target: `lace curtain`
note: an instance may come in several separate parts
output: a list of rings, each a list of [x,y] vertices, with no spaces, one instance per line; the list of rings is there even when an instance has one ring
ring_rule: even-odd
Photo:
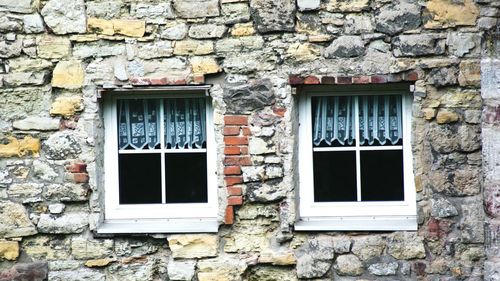
[[[336,142],[341,145],[351,145],[354,143],[355,135],[354,127],[355,123],[355,99],[358,99],[359,109],[359,123],[360,145],[384,145],[388,142],[394,145],[402,139],[402,111],[401,96],[396,95],[386,96],[370,96],[348,97],[318,97],[314,98],[314,113],[313,142],[316,147],[323,143],[329,146]]]
[[[160,141],[160,106],[163,101],[164,113],[164,131],[165,147],[170,149],[189,148],[201,148],[206,141],[205,102],[204,98],[187,98],[185,99],[178,98],[162,100],[156,99],[132,100],[118,100],[119,149],[125,149],[129,147],[135,149],[142,149],[146,148],[153,149],[159,145]]]

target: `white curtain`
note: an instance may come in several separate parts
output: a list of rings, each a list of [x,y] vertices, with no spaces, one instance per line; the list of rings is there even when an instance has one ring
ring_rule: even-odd
[[[355,119],[355,99],[358,99],[359,110],[359,132],[361,145],[385,145],[388,141],[392,144],[398,143],[402,138],[402,111],[401,96],[395,95],[379,96],[333,97],[318,97],[314,98],[314,115],[313,142],[315,146],[319,146],[323,144],[330,146],[336,141],[340,145],[353,145],[355,137],[354,129]]]
[[[164,123],[165,141],[165,148],[170,149],[195,148],[201,148],[206,141],[206,117],[205,100],[202,98],[174,98],[162,100],[156,99],[135,100],[131,99],[118,100],[119,134],[119,149],[131,148],[136,149],[142,149],[146,148],[153,149],[159,145],[160,141],[160,118],[163,118]],[[163,106],[164,116],[160,117],[160,106],[163,101]]]

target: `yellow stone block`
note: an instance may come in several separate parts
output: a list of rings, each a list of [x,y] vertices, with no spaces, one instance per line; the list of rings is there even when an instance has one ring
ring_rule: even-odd
[[[210,54],[214,52],[214,47],[212,42],[210,41],[187,40],[182,40],[184,41],[179,41],[175,42],[174,49],[174,54],[177,55],[203,55]]]
[[[65,117],[73,116],[76,112],[82,111],[83,109],[82,99],[79,97],[58,97],[54,102],[52,105],[50,112],[51,115],[61,115]]]
[[[365,9],[369,9],[369,0],[351,0],[347,1],[343,0],[330,0],[326,2],[325,6],[328,11],[332,12],[359,12]]]
[[[221,69],[219,65],[215,59],[211,57],[194,57],[190,59],[191,64],[193,73],[196,74],[208,74],[217,73],[221,71]]]
[[[235,24],[231,31],[231,34],[234,36],[247,36],[255,34],[255,30],[252,23],[245,23],[243,24]]]
[[[92,32],[107,35],[113,35],[114,33],[114,26],[112,22],[108,20],[95,18],[88,18],[87,23],[87,27],[89,32]]]
[[[70,89],[77,89],[83,87],[84,77],[84,71],[82,65],[80,61],[77,61],[60,61],[56,66],[53,72],[52,82],[52,86],[54,87]]]
[[[258,263],[269,263],[275,265],[292,265],[296,264],[297,261],[295,256],[293,252],[291,251],[280,251],[276,252],[267,250],[269,251],[262,251],[258,261],[260,262]]]
[[[55,58],[62,58],[66,57],[70,54],[71,48],[71,43],[69,39],[64,37],[59,37],[46,35],[41,37],[37,41],[37,53],[40,58],[46,58],[50,59]]]
[[[30,136],[25,136],[24,139],[19,140],[13,137],[8,137],[8,144],[0,144],[0,157],[21,157],[25,155],[30,154],[38,156],[41,147],[40,140],[33,138]]]
[[[115,261],[115,259],[107,258],[102,258],[104,259],[99,259],[89,260],[85,262],[85,266],[90,267],[102,267],[106,266],[111,263]]]
[[[289,55],[299,62],[310,61],[317,59],[320,54],[319,50],[311,44],[307,43],[303,44],[298,43],[294,43],[289,46],[289,47],[287,51],[288,55]]]
[[[0,241],[0,259],[12,260],[16,260],[19,255],[19,247],[18,242],[14,241]]]
[[[217,235],[205,234],[181,234],[177,235],[169,235],[168,240],[169,246],[172,252],[172,256],[175,258],[193,258],[212,257],[217,255],[218,243],[218,239]]]
[[[70,36],[70,40],[72,41],[79,42],[91,42],[96,41],[99,39],[96,34],[78,34]]]
[[[425,24],[425,28],[443,28],[455,26],[474,26],[479,15],[479,10],[473,0],[464,0],[462,4],[452,0],[431,0],[427,2],[426,7],[432,19]]]
[[[114,33],[132,37],[141,37],[144,35],[145,31],[145,21],[139,20],[131,20],[113,19],[115,20],[111,20],[113,26],[114,32]]]

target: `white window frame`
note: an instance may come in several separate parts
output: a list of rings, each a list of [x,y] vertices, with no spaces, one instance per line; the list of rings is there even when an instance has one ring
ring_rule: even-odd
[[[213,114],[211,99],[207,97],[206,103],[206,130],[207,138],[206,149],[164,149],[163,118],[160,118],[160,137],[161,149],[149,150],[120,151],[120,153],[175,153],[206,152],[207,164],[207,203],[179,203],[157,204],[119,204],[119,186],[118,161],[119,151],[118,147],[117,104],[117,99],[157,99],[201,97],[206,97],[208,92],[208,88],[183,88],[183,92],[168,90],[152,91],[120,93],[110,93],[105,96],[103,107],[104,129],[105,133],[104,148],[104,220],[97,229],[98,233],[158,233],[181,232],[217,232],[218,228],[217,215],[218,211],[217,186],[215,160],[216,154],[214,131]],[[165,172],[164,168],[165,160],[163,156],[161,160],[162,169],[162,201],[165,202]],[[159,113],[163,117],[163,102]]]
[[[412,95],[408,91],[400,90],[375,90],[371,89],[363,90],[353,87],[353,91],[346,88],[336,89],[332,87],[328,90],[322,89],[318,90],[306,89],[299,94],[299,172],[299,216],[294,228],[299,231],[322,230],[367,230],[379,231],[392,230],[417,230],[416,209],[416,194],[414,182],[411,146],[411,119]],[[373,148],[359,146],[359,131],[358,127],[359,119],[356,106],[355,118],[356,128],[356,145],[354,149],[341,147],[335,148],[316,148],[320,150],[345,151],[345,150],[356,151],[356,158],[358,202],[314,202],[313,152],[312,133],[312,119],[311,96],[362,96],[365,95],[402,95],[403,146],[392,146]],[[360,202],[360,165],[359,150],[376,150],[403,149],[404,201]]]

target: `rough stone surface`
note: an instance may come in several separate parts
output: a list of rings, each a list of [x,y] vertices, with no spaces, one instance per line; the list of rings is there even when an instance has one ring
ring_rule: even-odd
[[[48,270],[48,264],[45,262],[35,262],[31,263],[19,263],[15,265],[9,269],[2,271],[0,271],[0,281],[21,280],[40,281],[47,280]]]
[[[82,237],[80,238],[73,238],[71,242],[71,253],[75,259],[95,259],[102,258],[108,256],[112,253],[113,247],[114,245],[113,240],[108,239],[98,240],[91,240],[87,238]]]
[[[174,8],[180,17],[187,18],[198,18],[218,16],[220,13],[218,2],[217,0],[205,0],[201,1],[191,0],[174,0],[173,3]]]
[[[363,55],[364,51],[365,51],[364,44],[360,36],[341,36],[332,42],[325,50],[324,56],[327,58],[342,58],[357,57]]]
[[[84,77],[84,71],[80,61],[60,61],[56,66],[53,72],[52,79],[52,86],[61,88],[70,89],[77,89],[83,87]]]
[[[445,51],[445,41],[441,39],[433,37],[432,35],[401,35],[392,40],[395,48],[393,52],[396,57],[405,56],[420,56],[434,54],[443,54]]]
[[[80,33],[86,32],[86,24],[85,5],[84,0],[49,0],[45,5],[41,11],[41,13],[45,22],[52,31],[57,34]]]
[[[354,255],[350,254],[346,255],[341,255],[336,258],[335,264],[334,266],[338,274],[340,275],[357,276],[362,275],[363,271],[363,265],[361,261]]]
[[[66,213],[60,216],[56,216],[48,214],[42,214],[39,221],[37,225],[37,229],[42,233],[63,234],[77,233],[81,233],[88,225],[88,216],[84,213]]]
[[[44,23],[42,18],[38,13],[30,15],[25,15],[23,18],[23,23],[24,31],[27,33],[41,33],[45,31]]]
[[[331,238],[327,237],[320,237],[320,238],[307,241],[303,246],[296,251],[297,261],[297,276],[300,278],[316,278],[324,276],[331,266],[334,255],[333,242]]]
[[[270,1],[260,0],[251,0],[250,3],[251,11],[255,21],[256,29],[262,33],[282,31],[293,31],[295,24],[295,20],[294,22],[296,8],[295,1],[287,0]]]
[[[10,260],[16,260],[19,255],[19,246],[18,242],[14,241],[0,241],[0,261],[1,259]]]
[[[458,26],[464,26],[475,25],[477,18],[479,14],[479,10],[476,4],[471,0],[467,0],[460,2],[454,2],[450,0],[431,0],[426,3],[426,7],[428,11],[432,18],[425,24],[426,27],[431,28],[437,27]]]
[[[28,214],[26,210],[22,205],[7,201],[0,201],[0,236],[4,238],[27,236],[33,235],[37,233],[35,227],[28,217]]]
[[[205,234],[187,234],[185,235],[172,235],[168,236],[168,240],[171,251],[174,258],[193,258],[212,257],[217,255],[218,241],[217,236],[213,235]]]
[[[394,257],[398,259],[410,259],[421,258],[425,257],[425,251],[422,238],[415,233],[411,232],[402,232],[393,234],[389,239],[387,252]]]
[[[34,12],[38,7],[38,1],[34,0],[21,0],[17,1],[11,0],[6,0],[1,2],[0,5],[0,11],[14,12],[17,13],[26,13],[28,14]]]
[[[195,273],[195,267],[196,263],[197,262],[188,260],[186,261],[170,261],[168,264],[168,272],[169,280],[192,280],[193,277]]]
[[[234,113],[245,113],[264,107],[264,106],[273,104],[275,99],[270,82],[267,80],[258,80],[251,83],[252,84],[236,85],[225,89],[224,98],[227,105],[227,111]]]
[[[387,5],[385,5],[380,9],[376,15],[375,19],[376,23],[376,31],[392,35],[408,30],[415,29],[420,26],[421,22],[420,11],[420,6],[410,1],[403,0],[401,1],[397,1]]]
[[[368,270],[371,274],[379,276],[385,276],[396,275],[397,270],[399,266],[397,262],[393,262],[389,263],[379,263],[373,264],[368,267]]]
[[[59,128],[60,123],[58,119],[46,117],[36,117],[32,116],[21,120],[17,120],[13,122],[13,127],[20,130],[28,130],[49,131],[58,130]]]

